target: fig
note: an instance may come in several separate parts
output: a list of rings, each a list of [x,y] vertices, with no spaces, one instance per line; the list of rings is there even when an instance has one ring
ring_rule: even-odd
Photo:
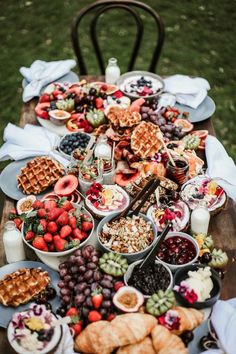
[[[78,180],[76,176],[72,175],[66,175],[58,180],[55,185],[54,187],[54,191],[57,195],[62,196],[68,196],[70,195],[77,189],[78,185]]]
[[[116,292],[113,298],[113,302],[116,307],[120,310],[124,312],[137,312],[144,302],[144,295],[135,288],[130,286],[123,286]]]
[[[124,275],[128,268],[128,263],[126,258],[119,254],[115,254],[111,252],[107,252],[109,253],[104,253],[102,257],[99,260],[99,266],[101,270],[107,274],[111,275],[115,277],[119,277]]]
[[[20,215],[24,213],[27,213],[33,210],[32,204],[36,201],[36,197],[33,195],[29,195],[29,196],[22,198],[18,201],[16,206],[17,212]]]

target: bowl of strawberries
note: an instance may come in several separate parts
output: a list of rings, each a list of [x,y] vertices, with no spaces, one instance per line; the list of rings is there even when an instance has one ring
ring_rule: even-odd
[[[58,256],[64,256],[69,254],[83,245],[89,240],[93,233],[94,227],[94,220],[90,213],[86,209],[79,205],[69,201],[64,197],[57,200],[46,199],[44,200],[36,200],[33,204],[33,210],[25,215],[24,221],[22,225],[22,237],[24,242],[32,249],[36,252],[44,255],[57,257]]]

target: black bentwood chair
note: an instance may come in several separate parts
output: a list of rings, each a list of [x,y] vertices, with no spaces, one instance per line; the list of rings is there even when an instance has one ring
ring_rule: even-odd
[[[153,52],[149,69],[150,72],[154,72],[162,49],[165,34],[164,25],[158,13],[148,5],[142,2],[133,0],[100,0],[83,8],[74,19],[72,25],[71,34],[73,46],[77,59],[80,75],[86,75],[88,74],[86,65],[82,53],[80,41],[80,27],[81,21],[86,15],[93,14],[93,17],[90,23],[90,33],[91,41],[93,45],[96,57],[100,68],[101,74],[105,75],[104,59],[98,42],[97,33],[97,26],[99,17],[109,10],[118,9],[126,10],[134,18],[136,25],[136,36],[130,60],[128,64],[127,71],[132,71],[139,52],[144,30],[144,23],[138,10],[145,11],[148,15],[154,19],[156,26],[157,40],[154,44]]]

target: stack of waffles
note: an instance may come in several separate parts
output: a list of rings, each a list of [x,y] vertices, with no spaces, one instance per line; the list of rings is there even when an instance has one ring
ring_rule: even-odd
[[[154,156],[162,146],[162,142],[158,139],[157,135],[161,132],[158,126],[148,122],[142,121],[133,131],[131,137],[131,147],[134,153],[139,157],[143,159]]]

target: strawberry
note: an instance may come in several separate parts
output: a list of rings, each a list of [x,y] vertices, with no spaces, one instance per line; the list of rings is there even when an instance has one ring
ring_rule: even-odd
[[[46,214],[46,210],[44,208],[40,208],[39,210],[38,208],[37,215],[39,218],[45,218]]]
[[[90,231],[93,227],[93,223],[92,222],[84,221],[83,221],[81,225],[82,226],[82,230],[85,231]]]
[[[50,221],[47,226],[47,230],[49,233],[53,233],[57,232],[58,228],[58,226],[55,221]]]
[[[117,315],[112,313],[110,314],[109,315],[106,320],[108,321],[112,321],[116,316]]]
[[[42,227],[43,231],[46,231],[47,227],[47,223],[46,219],[41,219],[40,218],[39,223]]]
[[[27,231],[29,232],[26,232],[25,236],[25,240],[27,240],[28,241],[33,239],[35,235],[36,234],[32,231]]]
[[[125,285],[122,281],[117,281],[114,285],[114,289],[116,293],[121,287],[125,286]]]
[[[103,105],[103,99],[101,97],[97,97],[95,101],[96,108],[98,109],[102,107]]]
[[[61,208],[55,207],[57,208],[52,208],[48,213],[48,220],[52,221],[57,219],[63,212],[63,209]]]
[[[69,317],[74,316],[78,316],[78,311],[76,307],[71,307],[67,310],[66,315],[67,316],[71,316]]]
[[[55,251],[55,247],[53,243],[49,243],[51,244],[48,244],[49,251],[51,252]]]
[[[32,244],[33,246],[34,247],[40,250],[47,251],[48,251],[48,248],[46,243],[42,236],[36,236],[34,239]]]
[[[69,219],[69,225],[73,228],[71,229],[75,229],[77,225],[77,220],[75,216],[70,216]]]
[[[45,200],[44,206],[47,211],[49,211],[54,208],[57,208],[57,203],[53,200],[47,200],[46,202]]]
[[[12,208],[10,211],[10,214],[12,214],[16,215],[17,213],[17,212],[16,208]]]
[[[49,102],[50,102],[50,96],[47,94],[42,94],[44,95],[40,96],[39,101],[40,103]]]
[[[35,209],[45,208],[44,207],[44,203],[42,201],[38,200],[37,200],[33,203],[32,207]]]
[[[64,251],[66,248],[68,244],[68,242],[60,237],[61,236],[57,235],[53,237],[53,243],[55,247],[56,250],[59,251]]]
[[[53,241],[53,237],[51,233],[45,233],[43,237],[46,242],[48,243],[49,241],[49,243]]]
[[[61,203],[60,204],[61,208],[62,208],[67,211],[71,211],[69,210],[73,209],[73,205],[67,200],[66,200]]]
[[[103,300],[103,296],[101,292],[101,289],[99,288],[94,291],[93,291],[91,300],[93,304],[94,308],[98,309],[101,305]]]
[[[14,218],[13,221],[18,229],[20,230],[22,224],[22,220],[18,217],[16,218]]]
[[[63,238],[63,239],[70,235],[72,231],[72,229],[69,225],[65,225],[61,228],[60,233],[61,238]]]
[[[57,218],[56,223],[60,225],[67,225],[69,221],[69,218],[68,213],[69,212],[65,211]]]
[[[53,91],[52,94],[56,99],[58,95],[62,95],[62,91],[56,89],[56,90]]]
[[[79,322],[70,326],[73,330],[74,332],[74,336],[76,336],[81,333],[82,329],[82,325],[83,325],[82,321],[79,321]]]
[[[49,113],[46,111],[42,111],[40,114],[40,118],[44,118],[42,119],[48,120],[49,118]]]
[[[88,317],[88,321],[91,322],[95,322],[101,320],[102,318],[101,314],[97,311],[95,310],[93,310],[89,312]]]
[[[101,87],[102,92],[103,91],[107,91],[108,87],[108,85],[107,84],[103,84]]]
[[[75,230],[74,228],[72,232],[74,237],[75,238],[81,240],[85,239],[87,236],[87,235],[83,230],[82,232],[79,228],[75,228]]]

